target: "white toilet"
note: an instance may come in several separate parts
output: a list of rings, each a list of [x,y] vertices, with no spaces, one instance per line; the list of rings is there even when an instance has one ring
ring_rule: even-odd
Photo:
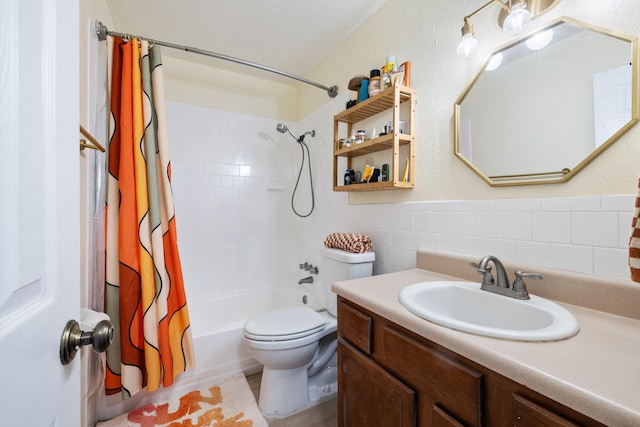
[[[312,406],[335,395],[337,388],[337,359],[336,355],[337,341],[337,311],[336,294],[331,291],[331,286],[334,282],[370,276],[375,256],[373,252],[358,254],[335,249],[320,248],[321,264],[319,270],[325,297],[327,311],[317,312],[306,306],[302,306],[273,310],[248,320],[244,326],[244,340],[251,355],[260,363],[264,365],[259,400],[259,407],[264,416],[270,418],[282,418]]]

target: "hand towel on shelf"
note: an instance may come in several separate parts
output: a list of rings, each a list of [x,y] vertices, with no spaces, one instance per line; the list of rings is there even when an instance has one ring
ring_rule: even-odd
[[[635,209],[632,221],[632,233],[629,242],[629,258],[628,263],[630,268],[631,280],[636,282],[640,282],[640,178],[638,184],[638,192],[635,201]]]
[[[372,242],[370,238],[364,234],[344,233],[332,233],[326,237],[324,243],[325,247],[339,249],[350,252],[357,253],[362,253],[371,251],[372,247]]]

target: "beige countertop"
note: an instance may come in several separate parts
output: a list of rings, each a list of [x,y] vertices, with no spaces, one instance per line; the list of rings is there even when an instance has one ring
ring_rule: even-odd
[[[450,329],[422,319],[411,313],[398,302],[399,291],[412,283],[440,280],[460,280],[460,278],[422,269],[415,269],[336,283],[332,286],[334,292],[420,335],[523,385],[607,425],[618,426],[640,426],[640,320],[563,302],[557,301],[575,316],[581,326],[578,334],[568,339],[550,342],[527,342],[506,340],[475,335]]]

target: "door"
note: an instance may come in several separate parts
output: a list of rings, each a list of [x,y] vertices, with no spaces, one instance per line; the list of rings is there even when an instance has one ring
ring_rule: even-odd
[[[68,319],[79,317],[80,294],[79,277],[79,240],[78,65],[78,2],[68,0],[1,0],[0,5],[0,400],[1,424],[9,426],[80,426],[80,358],[64,367],[59,360],[59,344],[62,331]]]
[[[625,65],[593,74],[594,116],[595,148],[597,148],[606,141],[624,126],[631,121],[632,115],[632,68],[630,63]]]
[[[338,364],[339,368],[338,379],[338,411],[340,427],[357,427],[361,426],[374,427],[416,427],[416,396],[415,392],[370,359],[340,338],[338,342]]]

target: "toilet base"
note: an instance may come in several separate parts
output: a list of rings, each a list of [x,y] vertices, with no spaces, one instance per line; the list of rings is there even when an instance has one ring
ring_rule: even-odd
[[[316,405],[336,396],[337,392],[337,366],[334,355],[331,362],[315,375],[309,379],[307,369],[278,370],[265,367],[263,371],[258,405],[262,414],[267,418],[276,419],[286,417]]]
[[[308,387],[310,399],[314,405],[330,398],[336,396],[338,385],[338,370],[337,366],[327,366],[326,368],[308,381],[309,385]]]

